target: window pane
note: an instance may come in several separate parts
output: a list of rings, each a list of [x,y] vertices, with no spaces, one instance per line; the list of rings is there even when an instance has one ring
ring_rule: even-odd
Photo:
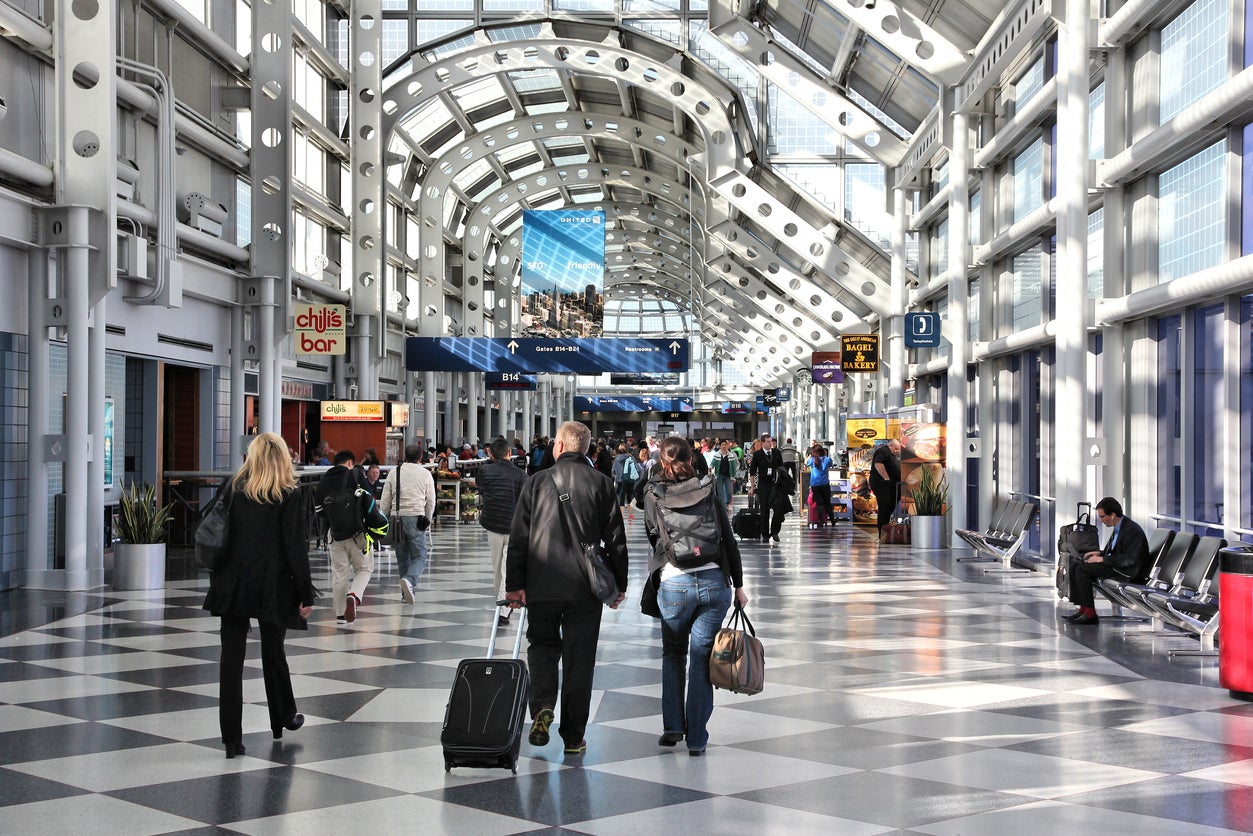
[[[1009,333],[1014,333],[1040,324],[1042,312],[1042,248],[1037,246],[1012,259],[1012,326]]]
[[[1197,0],[1162,30],[1160,78],[1161,123],[1167,122],[1185,108],[1222,83],[1228,76],[1228,34],[1230,26],[1227,0]]]
[[[1156,471],[1159,475],[1158,494],[1158,513],[1170,517],[1180,517],[1180,436],[1181,375],[1180,364],[1181,318],[1177,315],[1160,320],[1158,324],[1158,378],[1157,391],[1158,465]]]
[[[1225,143],[1219,143],[1161,174],[1159,181],[1158,231],[1159,251],[1159,284],[1214,266],[1223,261],[1225,236]]]
[[[1190,468],[1192,475],[1194,503],[1191,518],[1216,524],[1223,519],[1223,486],[1221,478],[1216,478],[1215,468],[1207,465],[1223,461],[1228,446],[1224,437],[1223,427],[1225,408],[1223,378],[1224,362],[1223,337],[1225,322],[1224,305],[1218,304],[1196,311],[1195,316],[1195,331],[1193,342],[1195,372],[1191,440]]]
[[[1104,254],[1103,245],[1103,207],[1088,216],[1088,247],[1087,260],[1088,298],[1093,299],[1102,298],[1104,294],[1103,258]]]
[[[1089,159],[1102,159],[1105,155],[1105,85],[1103,81],[1090,92],[1089,131]]]
[[[1012,169],[1014,188],[1014,221],[1017,222],[1041,205],[1043,184],[1042,171],[1042,162],[1043,140],[1039,139],[1013,159]]]
[[[1240,439],[1239,448],[1246,463],[1241,472],[1239,525],[1245,529],[1253,527],[1253,296],[1245,296],[1241,302],[1240,329],[1241,338],[1240,353]]]

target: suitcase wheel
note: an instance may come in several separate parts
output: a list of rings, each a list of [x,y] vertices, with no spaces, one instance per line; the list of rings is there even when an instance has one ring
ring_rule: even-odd
[[[449,760],[445,760],[445,772],[450,773],[452,768],[452,764]]]
[[[509,767],[512,774],[517,775],[517,766],[518,764],[516,759],[510,763]]]

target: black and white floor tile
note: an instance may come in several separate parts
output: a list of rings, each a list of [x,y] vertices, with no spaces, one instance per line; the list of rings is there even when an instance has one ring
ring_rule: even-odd
[[[1191,640],[1145,636],[1141,626],[1075,627],[1058,620],[1050,582],[1040,575],[993,575],[948,553],[877,546],[870,533],[846,525],[813,533],[792,520],[778,545],[743,545],[751,616],[767,650],[767,689],[753,698],[718,692],[708,755],[700,760],[655,744],[661,730],[659,629],[630,598],[620,611],[605,613],[587,755],[566,758],[558,741],[541,750],[524,743],[519,772],[444,768],[438,739],[447,694],[458,659],[483,654],[488,632],[491,578],[485,534],[475,525],[437,530],[432,562],[412,607],[401,603],[393,563],[384,556],[356,623],[338,629],[328,608],[317,609],[308,633],[289,633],[288,654],[305,728],[271,741],[257,651],[245,671],[245,757],[224,760],[217,729],[217,620],[200,610],[206,580],[175,581],[158,592],[53,594],[22,591],[0,594],[0,833],[49,834],[86,830],[94,834],[423,832],[429,834],[577,833],[604,836],[658,832],[738,834],[1017,834],[1081,830],[1106,834],[1216,834],[1253,832],[1253,708],[1219,688],[1215,660],[1166,656]],[[646,547],[640,522],[628,526],[637,579]],[[330,588],[325,553],[314,560],[320,588]],[[504,629],[497,652],[509,652],[517,626]]]

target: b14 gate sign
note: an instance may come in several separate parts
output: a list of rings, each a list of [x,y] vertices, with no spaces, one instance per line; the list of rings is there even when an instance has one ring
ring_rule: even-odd
[[[294,305],[294,329],[295,353],[306,355],[342,355],[346,353],[346,309],[343,305],[303,303]]]

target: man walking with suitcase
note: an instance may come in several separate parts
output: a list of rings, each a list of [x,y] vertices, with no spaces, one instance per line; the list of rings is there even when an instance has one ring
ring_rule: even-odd
[[[603,542],[607,560],[613,568],[620,595],[609,605],[615,609],[625,596],[628,560],[625,530],[612,480],[588,464],[589,428],[578,422],[567,422],[559,426],[554,444],[555,466],[530,477],[523,486],[512,522],[506,565],[506,598],[528,607],[528,663],[531,681],[530,706],[533,721],[528,740],[535,746],[547,746],[558,696],[558,661],[563,668],[560,689],[561,724],[559,729],[566,755],[582,755],[586,750],[584,735],[589,716],[602,604],[595,598],[581,564],[584,546]]]

